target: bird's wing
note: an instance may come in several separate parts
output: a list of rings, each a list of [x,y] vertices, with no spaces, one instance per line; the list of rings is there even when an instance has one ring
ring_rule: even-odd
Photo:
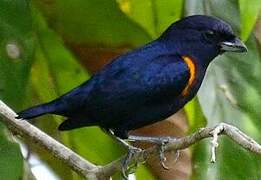
[[[126,113],[125,116],[133,109],[137,108],[145,103],[154,99],[174,98],[180,95],[188,83],[189,79],[189,74],[190,72],[187,65],[180,55],[162,55],[156,57],[145,63],[135,63],[136,67],[119,66],[116,70],[107,74],[105,73],[101,75],[103,79],[99,81],[93,89],[93,92],[88,103],[92,107],[94,111],[101,113],[113,115],[117,116],[121,113]]]
[[[190,73],[188,66],[185,62],[181,56],[175,55],[164,55],[158,57],[145,67],[142,73],[141,74],[140,81],[142,82],[144,95],[148,94],[149,95],[153,96],[158,95],[175,97],[180,95],[187,85],[189,81]]]

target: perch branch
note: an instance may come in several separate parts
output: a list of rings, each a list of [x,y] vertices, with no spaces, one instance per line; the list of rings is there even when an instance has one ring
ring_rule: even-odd
[[[196,132],[188,136],[177,138],[169,137],[169,143],[167,144],[165,152],[172,151],[176,151],[180,150],[185,149],[201,140],[206,138],[213,137],[212,143],[211,154],[211,162],[215,162],[215,150],[218,145],[218,135],[225,135],[232,139],[232,140],[240,145],[244,148],[254,153],[261,154],[261,145],[256,142],[241,131],[237,128],[231,125],[225,123],[221,123],[213,128],[205,127],[207,128],[202,128]],[[121,166],[121,162],[124,160],[125,156],[119,159],[112,162],[100,168],[99,171],[105,175],[110,176],[120,170]],[[151,147],[136,154],[136,156],[132,158],[137,160],[141,163],[146,161],[149,157],[158,155],[159,149],[156,147]]]
[[[74,152],[38,129],[26,121],[16,120],[16,113],[1,101],[0,102],[0,115],[4,117],[2,120],[8,127],[13,134],[18,135],[22,137],[30,140],[35,143],[44,148],[56,157],[61,160],[70,167],[77,172],[86,178],[90,180],[96,180],[105,179],[111,176],[117,172],[121,171],[121,165],[126,155],[104,166],[97,166],[84,159]],[[218,139],[219,135],[226,135],[244,148],[252,152],[256,153],[261,154],[261,145],[260,145],[237,128],[231,125],[223,123],[221,123],[215,127],[211,128],[207,127],[203,128],[192,134],[181,138],[168,137],[169,142],[166,146],[166,151],[176,151],[180,150],[185,149],[203,139],[206,138],[212,137],[211,162],[215,162],[216,159],[215,152],[218,145]],[[144,150],[136,154],[132,157],[132,161],[136,160],[141,163],[146,161],[149,157],[153,156],[157,156],[159,151],[159,147],[155,146]]]
[[[3,116],[2,120],[13,134],[18,135],[31,141],[35,143],[39,144],[39,146],[43,147],[54,156],[61,160],[70,167],[77,172],[83,176],[91,180],[93,179],[97,179],[96,174],[96,172],[99,167],[87,161],[71,150],[57,141],[26,121],[18,120],[15,117],[17,116],[16,113],[5,104],[1,101],[0,102],[0,112],[1,116]]]

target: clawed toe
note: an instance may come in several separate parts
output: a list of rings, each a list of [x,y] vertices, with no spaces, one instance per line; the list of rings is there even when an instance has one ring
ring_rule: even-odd
[[[138,162],[135,158],[136,154],[142,151],[142,149],[131,146],[129,146],[128,151],[128,153],[122,164],[122,174],[123,178],[127,180],[128,179],[128,175],[136,171],[136,170],[138,166]]]
[[[164,139],[159,146],[159,158],[161,166],[166,170],[169,170],[169,168],[165,163],[167,159],[165,156],[165,151],[166,145],[169,141]]]
[[[167,159],[165,156],[165,152],[166,146],[169,142],[169,140],[167,139],[162,139],[164,140],[160,142],[162,143],[159,146],[159,158],[161,166],[166,170],[169,170],[169,168],[165,163]],[[179,151],[175,151],[175,157],[174,162],[177,162],[178,159],[180,154]]]
[[[176,139],[172,137],[158,137],[140,136],[130,135],[128,139],[130,141],[140,141],[152,143],[156,144],[159,148],[159,157],[160,163],[163,168],[167,170],[169,170],[169,167],[164,163],[166,162],[165,151],[168,143],[170,143],[174,141]],[[124,179],[128,179],[128,174],[134,173],[137,168],[139,160],[136,158],[138,158],[137,154],[141,152],[142,150],[138,148],[134,147],[130,145],[124,141],[118,138],[117,138],[124,146],[128,148],[128,153],[126,156],[126,157],[122,163],[122,175]],[[179,156],[179,151],[176,151],[176,153],[175,162],[176,162]]]

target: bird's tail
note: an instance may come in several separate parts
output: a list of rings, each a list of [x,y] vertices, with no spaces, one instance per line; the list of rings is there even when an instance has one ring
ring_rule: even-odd
[[[32,107],[22,111],[18,113],[18,117],[16,118],[21,119],[19,118],[26,119],[31,119],[48,113],[51,113],[52,108],[51,108],[49,103],[45,103],[47,104],[43,104]]]

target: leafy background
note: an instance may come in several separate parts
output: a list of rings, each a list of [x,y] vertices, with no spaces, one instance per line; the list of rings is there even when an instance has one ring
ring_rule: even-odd
[[[256,23],[259,19],[261,4],[260,0],[204,0],[200,1],[190,0],[90,0],[12,0],[8,1],[0,0],[0,98],[18,111],[34,104],[48,101],[66,92],[87,79],[103,65],[116,56],[131,49],[142,45],[159,36],[169,24],[185,16],[195,14],[203,14],[217,16],[229,22],[235,31],[246,43],[249,50],[248,54],[243,55],[229,54],[216,58],[208,70],[207,75],[197,97],[180,112],[166,121],[136,131],[136,133],[164,135],[168,134],[180,136],[193,132],[198,128],[208,125],[212,126],[220,122],[230,123],[240,128],[260,142],[261,116],[261,58],[260,54],[261,30],[261,23]],[[205,140],[182,153],[180,160],[176,163],[170,162],[172,169],[167,172],[159,168],[157,159],[151,161],[146,165],[140,166],[135,175],[137,179],[192,179],[261,179],[261,157],[246,151],[226,138],[220,138],[217,163],[210,165],[209,156],[209,141]],[[59,116],[46,116],[32,122],[41,129],[65,144],[84,157],[96,164],[105,164],[115,159],[124,153],[124,149],[96,127],[85,128],[64,133],[60,133],[55,129],[62,120]],[[24,140],[28,154],[23,156],[16,139],[12,137],[4,126],[0,123],[0,176],[8,180],[25,179],[36,179],[31,171],[30,154],[35,154],[52,169],[60,179],[82,179],[80,177],[43,150]],[[7,48],[10,44],[18,47],[19,55],[14,58],[7,53]],[[116,174],[115,179],[120,179]]]

